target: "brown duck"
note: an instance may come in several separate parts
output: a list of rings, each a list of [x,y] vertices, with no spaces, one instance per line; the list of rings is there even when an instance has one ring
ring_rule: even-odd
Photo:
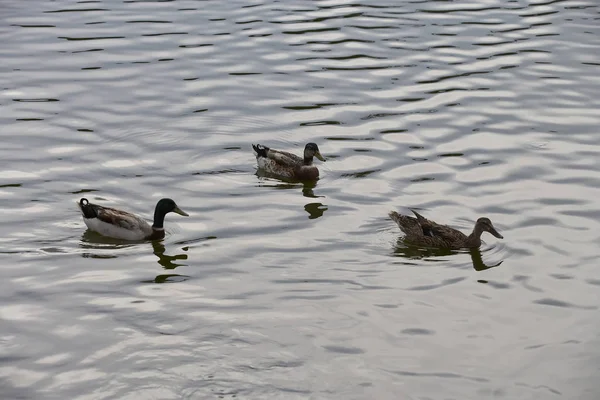
[[[478,248],[481,244],[481,235],[485,230],[498,238],[503,239],[503,237],[494,227],[490,219],[485,217],[479,218],[476,222],[473,231],[468,236],[457,230],[446,225],[442,225],[427,219],[415,211],[411,210],[417,218],[409,216],[402,215],[394,211],[390,212],[389,217],[396,222],[405,235],[405,242],[423,246],[453,249],[470,248]]]
[[[320,152],[318,146],[314,143],[307,143],[304,149],[303,158],[287,152],[275,150],[259,144],[252,146],[256,154],[258,167],[265,171],[284,178],[303,180],[316,180],[319,176],[319,171],[317,167],[313,165],[313,158],[315,157],[322,161],[326,161]]]

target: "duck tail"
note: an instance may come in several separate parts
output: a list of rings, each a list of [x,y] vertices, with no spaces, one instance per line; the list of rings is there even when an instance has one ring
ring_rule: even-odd
[[[407,222],[414,218],[403,215],[402,215],[394,211],[389,212],[389,216],[398,226],[402,231],[406,233],[405,229],[407,225]]]
[[[93,204],[89,203],[89,202],[86,198],[82,198],[78,203],[80,209],[84,217],[89,219],[92,218],[96,218],[97,214],[96,209]]]
[[[423,235],[426,236],[434,237],[435,235],[435,223],[432,222],[428,220],[420,214],[416,212],[417,211],[411,209],[411,210],[416,217],[419,225],[423,232]]]
[[[417,212],[415,210],[411,209],[411,210],[416,217],[419,222],[426,222],[427,220],[427,219]]]
[[[270,149],[267,147],[260,144],[255,144],[257,145],[252,144],[252,146],[254,150],[257,154],[257,157],[262,157],[267,158],[267,154]]]
[[[419,225],[417,220],[413,217],[405,215],[400,214],[392,210],[388,215],[398,226],[403,233],[407,235],[414,234],[415,230]]]
[[[402,218],[402,216],[396,212],[394,211],[392,211],[388,214],[391,219],[399,225]]]

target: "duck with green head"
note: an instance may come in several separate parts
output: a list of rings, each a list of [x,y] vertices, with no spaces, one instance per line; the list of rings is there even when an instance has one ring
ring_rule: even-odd
[[[316,180],[319,176],[319,170],[313,163],[314,156],[322,161],[327,161],[321,154],[317,144],[313,143],[309,143],[305,145],[303,158],[290,153],[273,149],[259,144],[252,146],[256,154],[258,167],[265,171],[284,178],[302,180]]]
[[[136,241],[137,240],[156,240],[164,238],[165,234],[164,227],[164,220],[167,213],[174,212],[183,216],[188,216],[188,214],[181,210],[173,200],[168,198],[164,198],[158,201],[155,208],[153,225],[149,225],[145,220],[131,213],[113,208],[98,205],[90,203],[86,198],[82,198],[78,203],[84,222],[89,229],[105,236],[119,239]]]
[[[412,244],[430,247],[434,247],[451,249],[472,248],[478,248],[481,244],[481,236],[483,232],[488,232],[498,238],[503,239],[503,237],[495,228],[489,218],[483,217],[478,219],[475,224],[473,231],[468,236],[457,230],[446,225],[442,225],[427,219],[415,211],[411,210],[417,218],[409,216],[402,215],[394,211],[390,212],[389,217],[396,222],[405,235],[405,242]]]

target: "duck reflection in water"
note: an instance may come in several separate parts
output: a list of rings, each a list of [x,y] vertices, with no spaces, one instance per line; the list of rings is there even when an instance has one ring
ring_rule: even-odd
[[[164,244],[160,241],[153,241],[152,245],[154,253],[158,258],[158,262],[163,268],[168,269],[174,269],[180,266],[186,266],[187,264],[176,263],[177,260],[188,260],[188,255],[184,253],[174,255],[174,256],[164,254],[166,250]]]
[[[310,214],[309,215],[308,219],[315,219],[321,217],[326,210],[328,209],[327,206],[326,206],[321,203],[309,203],[304,206],[305,211]]]
[[[283,178],[261,170],[260,168],[255,174],[260,178],[268,178],[275,179],[280,182],[266,183],[262,182],[258,185],[265,187],[271,187],[278,190],[295,189],[302,185],[302,195],[307,198],[316,199],[324,196],[315,195],[314,189],[317,185],[317,181],[301,181],[287,178]],[[312,202],[305,205],[304,209],[309,215],[308,219],[315,219],[321,217],[328,208],[327,206],[319,202]]]
[[[119,256],[118,251],[124,249],[130,248],[137,245],[148,243],[148,241],[144,241],[133,242],[129,241],[125,242],[123,240],[107,237],[90,230],[83,232],[79,246],[88,251],[82,252],[82,257],[87,258],[116,258]],[[169,255],[165,254],[166,248],[161,240],[150,241],[153,251],[158,259],[157,263],[167,270],[172,270],[180,266],[185,266],[188,264],[178,263],[177,261],[188,259],[188,255],[184,253],[173,255]],[[177,274],[161,274],[149,281],[143,281],[146,283],[154,282],[159,283],[188,280],[189,276]]]
[[[321,217],[328,208],[327,206],[319,202],[313,202],[311,203],[307,203],[304,207],[305,211],[309,214],[309,219],[315,219]],[[304,197],[311,198],[315,199],[323,196],[319,196],[315,195],[313,190],[316,186],[316,182],[312,182],[304,182],[302,192]]]
[[[162,241],[153,241],[152,244],[154,254],[158,257],[158,263],[165,269],[172,270],[180,266],[185,266],[188,264],[176,263],[179,260],[188,260],[188,255],[184,253],[173,255],[173,256],[164,254],[166,249]],[[190,276],[177,274],[158,274],[152,282],[156,283],[179,282],[187,280]]]
[[[444,262],[448,260],[442,257],[453,255],[469,253],[473,268],[477,271],[481,271],[500,266],[504,262],[502,260],[494,264],[488,265],[483,261],[482,254],[479,248],[458,250],[435,248],[428,248],[411,245],[406,243],[403,238],[399,238],[394,248],[394,255],[412,260],[425,259],[431,262]],[[435,258],[440,257],[439,260]]]
[[[485,264],[482,258],[482,254],[480,250],[478,249],[470,249],[470,253],[474,269],[477,271],[481,271],[499,266],[503,263],[503,260],[501,260],[495,264],[491,265],[489,265]]]
[[[304,197],[315,198],[324,196],[314,195],[314,189],[317,185],[317,180],[301,180],[281,177],[277,175],[258,169],[255,174],[257,177],[271,179],[268,181],[263,181],[261,180],[258,186],[263,187],[269,187],[280,190],[291,189],[297,188],[302,184],[302,192]]]
[[[80,248],[87,250],[80,254],[85,258],[118,258],[118,250],[129,248],[135,246],[136,242],[127,242],[125,243],[121,240],[108,237],[99,234],[91,230],[86,230],[82,235],[79,244]]]

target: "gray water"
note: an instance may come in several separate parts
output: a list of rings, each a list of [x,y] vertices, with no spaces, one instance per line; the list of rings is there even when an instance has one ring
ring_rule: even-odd
[[[338,1],[79,1],[3,0],[0,9],[0,205],[0,398],[5,399],[560,399],[596,399],[600,397],[599,275],[598,270],[600,199],[600,7],[595,0],[571,1]],[[103,205],[122,208],[150,218],[157,199],[171,196],[191,217],[166,216],[167,236],[163,242],[131,244],[103,239],[87,231],[74,203],[82,197]],[[387,212],[419,209],[424,216],[469,232],[478,216],[488,216],[504,236],[503,241],[486,234],[480,252],[440,252],[406,246]],[[251,142],[299,154],[309,140],[317,143],[328,162],[317,162],[322,177],[315,185],[284,182],[257,173]]]

